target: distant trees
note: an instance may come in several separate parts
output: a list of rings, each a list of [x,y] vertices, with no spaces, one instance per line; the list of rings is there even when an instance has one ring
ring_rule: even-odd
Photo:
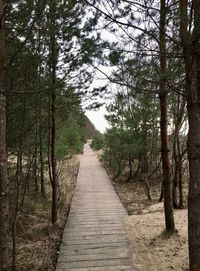
[[[106,162],[114,169],[115,174],[114,179],[118,178],[122,174],[126,173],[126,181],[134,181],[141,177],[147,192],[148,200],[152,199],[150,194],[148,180],[159,163],[159,156],[158,158],[160,140],[159,139],[158,121],[159,111],[159,107],[158,100],[155,100],[154,96],[148,95],[137,94],[133,97],[131,93],[125,93],[121,94],[120,92],[116,96],[114,103],[108,107],[108,114],[106,117],[111,127],[107,131],[105,135],[105,151],[103,157]]]

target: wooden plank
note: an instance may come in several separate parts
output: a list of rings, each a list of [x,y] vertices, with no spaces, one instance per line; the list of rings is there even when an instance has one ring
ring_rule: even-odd
[[[83,255],[67,255],[69,254],[62,252],[61,254],[60,252],[58,263],[61,262],[69,262],[90,261],[103,260],[116,259],[120,259],[129,258],[130,254],[126,251],[114,253],[113,251],[108,252],[110,253],[93,254],[92,255],[90,251],[87,255],[87,253]]]
[[[68,227],[65,231],[64,233],[67,234],[78,234],[76,235],[82,234],[86,234],[90,233],[97,234],[111,233],[121,233],[125,230],[124,229],[121,225],[116,227],[116,226],[111,225],[107,226],[104,226],[104,228],[100,227],[90,227],[86,225],[85,227]]]
[[[67,224],[67,228],[78,228],[76,229],[80,228],[81,229],[85,227],[91,228],[93,227],[102,228],[102,224],[99,222],[94,222],[90,223],[84,222],[79,223],[73,222],[71,220],[71,222]],[[103,224],[105,225],[103,226],[108,227],[116,227],[116,226],[120,227],[123,225],[118,223],[119,222],[111,223],[113,222],[108,222]]]
[[[101,222],[102,224],[104,223],[111,222],[115,223],[114,222],[118,223],[116,222],[121,222],[122,224],[122,222],[121,218],[117,217],[113,218],[106,217],[108,218],[104,217],[98,217],[94,218],[88,219],[87,220],[75,218],[76,219],[72,219],[72,221],[77,223],[90,222]]]
[[[126,241],[107,243],[102,243],[96,244],[98,243],[90,244],[78,244],[80,245],[74,244],[76,245],[70,244],[66,245],[63,243],[61,243],[61,252],[67,250],[67,249],[72,250],[76,250],[80,249],[81,250],[87,249],[104,248],[102,249],[110,248],[110,249],[118,247],[123,247],[127,248],[129,245],[129,243],[126,239]]]
[[[73,244],[96,244],[103,243],[101,244],[108,243],[114,243],[119,242],[126,241],[128,240],[126,236],[118,236],[118,238],[108,237],[100,238],[102,237],[96,238],[98,237],[90,239],[89,238],[75,239],[75,238],[64,240],[63,239],[62,244],[66,245]]]
[[[81,231],[78,235],[74,234],[70,235],[71,234],[65,234],[64,232],[63,238],[69,240],[75,240],[79,239],[77,240],[88,239],[86,240],[95,239],[103,239],[101,240],[105,239],[109,240],[110,239],[114,239],[118,240],[121,236],[122,237],[127,239],[125,235],[125,231],[123,235],[123,232],[122,231],[119,235],[119,233],[103,233],[105,234],[98,233],[100,234],[96,233],[93,233],[89,234],[91,233],[82,234],[82,232]]]
[[[61,250],[60,255],[86,255],[91,254],[89,255],[100,254],[110,254],[111,252],[115,254],[116,254],[120,255],[118,254],[122,253],[127,250],[127,243],[126,245],[119,247],[120,246],[116,246],[110,247],[112,246],[106,247],[101,247],[87,248],[83,247],[81,248],[73,247],[75,248],[69,247],[71,248],[67,247],[63,247],[62,252]]]
[[[57,266],[58,270],[60,268],[72,269],[79,268],[96,267],[113,266],[126,266],[130,267],[130,260],[129,258],[125,258],[123,259],[118,259],[100,260],[85,261],[67,262],[58,262]]]
[[[106,266],[102,267],[92,267],[82,268],[68,269],[64,268],[60,269],[57,269],[57,271],[70,271],[68,270],[73,271],[133,271],[132,267],[126,266]]]

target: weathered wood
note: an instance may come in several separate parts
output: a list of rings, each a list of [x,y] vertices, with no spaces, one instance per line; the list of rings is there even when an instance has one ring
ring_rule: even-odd
[[[126,245],[121,247],[116,246],[110,247],[112,246],[106,247],[98,247],[88,248],[86,249],[85,247],[81,248],[78,248],[76,247],[72,249],[70,246],[70,250],[67,246],[66,250],[63,246],[62,252],[61,250],[60,255],[90,255],[99,254],[97,255],[104,254],[110,254],[110,252],[111,252],[115,254],[123,253],[126,249],[127,243]]]
[[[78,245],[79,244],[95,244],[112,243],[118,242],[127,241],[127,238],[124,236],[117,236],[119,237],[114,236],[112,237],[107,237],[101,238],[103,237],[98,237],[90,239],[85,239],[87,238],[81,239],[70,239],[63,241],[64,246],[65,245],[76,244]]]
[[[108,252],[110,253],[103,253],[97,254],[99,253],[93,254],[92,255],[90,251],[88,254],[80,255],[67,255],[66,253],[62,252],[59,257],[59,262],[73,262],[86,261],[90,261],[103,260],[118,259],[129,258],[130,255],[126,252],[118,252],[118,250],[115,254],[113,251]]]
[[[70,271],[132,271],[132,268],[127,266],[107,266],[103,267],[96,267],[82,268],[70,269]],[[68,269],[67,268],[63,268],[61,269],[57,269],[57,271],[68,271]]]
[[[127,249],[127,247],[129,244],[128,240],[124,241],[118,242],[107,243],[103,243],[97,244],[96,243],[92,244],[83,244],[75,245],[71,244],[67,245],[61,244],[60,250],[60,254],[62,251],[71,250],[80,250],[95,249],[102,248],[104,249],[108,248],[112,250],[112,249],[117,247],[120,248]]]
[[[105,170],[101,165],[98,160],[95,153],[91,150],[88,144],[85,144],[84,153],[82,157],[78,176],[77,185],[70,212],[64,233],[62,242],[60,248],[59,256],[56,271],[112,271],[133,271],[129,243],[124,226],[124,219],[127,215],[126,211],[114,190]]]
[[[58,262],[58,269],[61,268],[65,268],[68,270],[75,268],[90,267],[97,267],[114,266],[118,266],[122,265],[130,267],[130,258],[125,258],[121,259],[112,259],[106,260],[108,259],[102,260],[95,260],[87,261],[87,260],[71,262],[70,261],[62,262]]]

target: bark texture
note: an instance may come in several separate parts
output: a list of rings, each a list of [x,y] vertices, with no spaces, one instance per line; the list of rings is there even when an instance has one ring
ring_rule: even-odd
[[[51,179],[52,185],[52,224],[56,223],[57,219],[57,180],[56,159],[56,122],[55,118],[56,110],[56,61],[56,31],[55,27],[56,21],[56,4],[55,0],[51,0],[50,5],[51,34],[50,41],[50,48],[51,76],[51,161],[52,181]]]
[[[164,199],[165,221],[166,232],[174,232],[175,228],[173,212],[172,189],[172,184],[170,174],[170,161],[169,157],[168,134],[168,124],[167,101],[166,78],[166,69],[167,65],[166,60],[166,43],[165,39],[166,37],[165,33],[166,23],[166,5],[165,0],[161,0],[160,5],[160,45],[159,43],[160,50],[160,104],[161,116],[160,120],[161,138],[161,154],[163,174],[163,193]]]
[[[0,0],[0,270],[4,271],[8,270],[8,241],[9,225],[8,190],[8,185],[7,164],[6,140],[6,102],[5,79],[5,38],[4,27],[3,4],[3,0]]]
[[[180,8],[180,32],[183,49],[184,59],[185,63],[186,85],[187,109],[188,113],[189,125],[188,139],[187,146],[189,165],[189,169],[190,173],[189,178],[188,215],[189,248],[189,253],[190,271],[200,271],[200,197],[200,1],[194,0],[191,8],[193,13],[192,19],[189,23],[188,9],[189,5],[187,0],[179,0]],[[190,31],[189,26],[192,22],[193,27]]]

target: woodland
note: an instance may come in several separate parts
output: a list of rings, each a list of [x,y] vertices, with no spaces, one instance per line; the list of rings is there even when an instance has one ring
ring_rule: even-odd
[[[23,238],[24,224],[33,216],[43,220],[47,223],[51,233],[59,229],[62,233],[61,219],[66,221],[68,209],[62,194],[61,170],[64,163],[71,161],[76,154],[81,153],[84,143],[94,130],[84,114],[86,108],[97,110],[104,103],[108,104],[106,118],[110,126],[104,135],[96,133],[92,144],[95,149],[103,149],[102,160],[113,172],[113,180],[123,176],[127,182],[143,182],[148,200],[151,201],[151,187],[157,177],[160,188],[160,201],[164,200],[165,230],[171,236],[176,230],[173,212],[175,208],[188,207],[189,271],[200,271],[200,0],[98,0],[0,0],[0,270],[55,270],[48,267],[27,267],[20,254],[19,245]],[[184,202],[183,185],[188,187],[188,202]],[[37,213],[38,209],[45,210],[45,214]],[[98,81],[104,82],[101,86],[94,83]],[[27,234],[25,242],[33,236]],[[73,176],[77,174],[78,166],[76,166]]]

